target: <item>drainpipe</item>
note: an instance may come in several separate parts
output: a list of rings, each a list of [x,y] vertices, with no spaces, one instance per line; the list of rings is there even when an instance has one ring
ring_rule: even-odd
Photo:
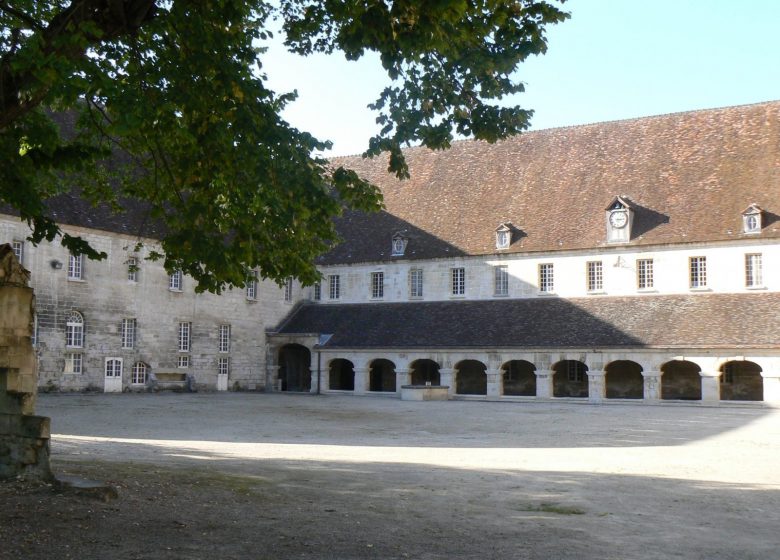
[[[320,390],[321,382],[321,353],[319,350],[317,353],[317,389],[316,394],[319,395],[321,394]]]

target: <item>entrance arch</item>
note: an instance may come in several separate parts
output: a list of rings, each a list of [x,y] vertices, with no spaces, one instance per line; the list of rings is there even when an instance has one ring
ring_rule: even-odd
[[[487,377],[485,364],[477,360],[464,360],[455,364],[456,376],[456,393],[466,395],[487,395]]]
[[[439,364],[433,360],[427,359],[420,359],[410,363],[410,379],[412,385],[426,385],[428,382],[432,385],[436,386],[441,385],[440,379]]]
[[[278,354],[278,377],[281,382],[281,390],[292,392],[308,392],[311,388],[311,353],[307,347],[297,344],[287,344],[280,348]]]
[[[720,400],[739,401],[763,401],[763,378],[761,375],[762,368],[756,363],[749,361],[733,361],[725,363],[721,368],[720,385]]]
[[[661,368],[661,398],[664,400],[701,400],[702,396],[700,368],[698,365],[692,362],[683,360],[675,360],[665,363]]]
[[[392,361],[385,359],[376,359],[371,362],[369,376],[369,391],[376,392],[396,392],[396,378],[395,365]]]
[[[643,369],[641,365],[635,362],[627,360],[620,360],[609,363],[605,369],[606,398],[635,399],[644,399],[644,379],[641,373]]]
[[[329,364],[329,389],[334,390],[354,391],[354,365],[349,359],[332,359]]]
[[[523,360],[512,360],[505,363],[502,367],[504,372],[502,376],[503,395],[510,396],[536,396],[536,381],[535,366],[530,362]]]
[[[562,360],[553,366],[553,397],[562,397],[587,398],[589,395],[588,378],[587,374],[588,368],[583,362],[576,360]]]

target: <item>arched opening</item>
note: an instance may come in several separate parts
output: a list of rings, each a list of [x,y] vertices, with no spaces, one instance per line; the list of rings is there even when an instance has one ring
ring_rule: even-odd
[[[311,388],[311,354],[308,348],[298,344],[288,344],[280,348],[278,355],[278,377],[281,382],[281,390],[293,392],[308,392]]]
[[[553,397],[563,397],[588,398],[588,378],[587,374],[588,368],[584,363],[576,360],[564,360],[557,363],[553,368]]]
[[[354,366],[352,362],[346,359],[333,359],[329,365],[329,388],[332,390],[346,390],[350,391],[354,390]]]
[[[606,366],[605,373],[606,399],[644,399],[644,379],[642,375],[642,367],[636,362],[625,360],[621,360],[612,362]]]
[[[503,395],[510,396],[536,396],[536,383],[535,366],[530,362],[523,360],[513,360],[505,363],[502,367],[504,372],[502,377],[503,385]]]
[[[456,393],[464,395],[487,395],[487,383],[486,366],[482,362],[475,360],[464,360],[455,365],[456,375]]]
[[[701,385],[700,367],[694,363],[687,361],[674,360],[664,364],[661,368],[661,398],[665,400],[701,400],[702,396]]]
[[[425,385],[428,383],[435,386],[441,385],[440,378],[439,365],[435,361],[428,359],[421,359],[413,362],[410,366],[410,377],[412,385]]]
[[[396,380],[395,365],[392,361],[385,359],[376,359],[370,363],[369,382],[369,391],[376,392],[396,392]]]
[[[763,378],[761,375],[762,368],[756,363],[749,361],[732,361],[726,363],[721,367],[720,386],[720,396],[721,400],[739,401],[763,401]]]

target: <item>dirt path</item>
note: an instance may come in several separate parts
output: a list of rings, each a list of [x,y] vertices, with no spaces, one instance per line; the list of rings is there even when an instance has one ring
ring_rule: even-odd
[[[0,499],[9,506],[0,511],[0,558],[220,558],[346,558],[711,559],[776,559],[780,536],[780,411],[771,409],[656,406],[595,406],[553,403],[409,402],[387,399],[238,394],[203,395],[116,395],[42,396],[38,411],[53,417],[55,468],[113,482],[120,487],[120,500],[106,504],[74,498],[54,497],[42,490],[21,492],[0,486]],[[52,556],[53,546],[64,555]]]

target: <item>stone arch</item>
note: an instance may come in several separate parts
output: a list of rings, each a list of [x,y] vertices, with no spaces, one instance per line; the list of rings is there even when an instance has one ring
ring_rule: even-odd
[[[535,365],[525,360],[510,360],[502,365],[503,374],[502,379],[503,395],[510,396],[536,396],[536,382]]]
[[[410,377],[411,385],[426,385],[426,383],[436,386],[441,385],[440,378],[440,367],[438,363],[430,359],[418,359],[411,363],[409,367],[410,371]]]
[[[464,395],[487,395],[487,382],[486,365],[480,361],[468,359],[459,362],[455,365],[456,393]]]
[[[278,377],[281,383],[281,390],[292,392],[308,392],[311,388],[311,351],[306,347],[299,344],[286,344],[279,349],[278,354]]]
[[[725,362],[721,367],[720,386],[720,400],[739,401],[763,401],[763,378],[761,374],[762,370],[761,366],[752,361],[741,360]]]
[[[350,360],[339,358],[329,361],[329,389],[334,390],[354,391],[355,379],[354,365]]]
[[[701,370],[700,366],[692,362],[685,360],[672,360],[662,365],[661,370],[661,398],[664,400],[701,400],[702,397]]]
[[[396,392],[396,377],[395,364],[391,361],[387,359],[375,359],[370,363],[369,370],[369,391],[376,392]]]
[[[644,399],[644,379],[642,375],[643,369],[641,365],[633,361],[627,360],[618,360],[609,363],[605,369],[605,378],[606,398],[637,399]]]
[[[563,397],[586,398],[589,396],[588,372],[588,366],[584,363],[578,360],[563,360],[553,365],[553,397]]]

